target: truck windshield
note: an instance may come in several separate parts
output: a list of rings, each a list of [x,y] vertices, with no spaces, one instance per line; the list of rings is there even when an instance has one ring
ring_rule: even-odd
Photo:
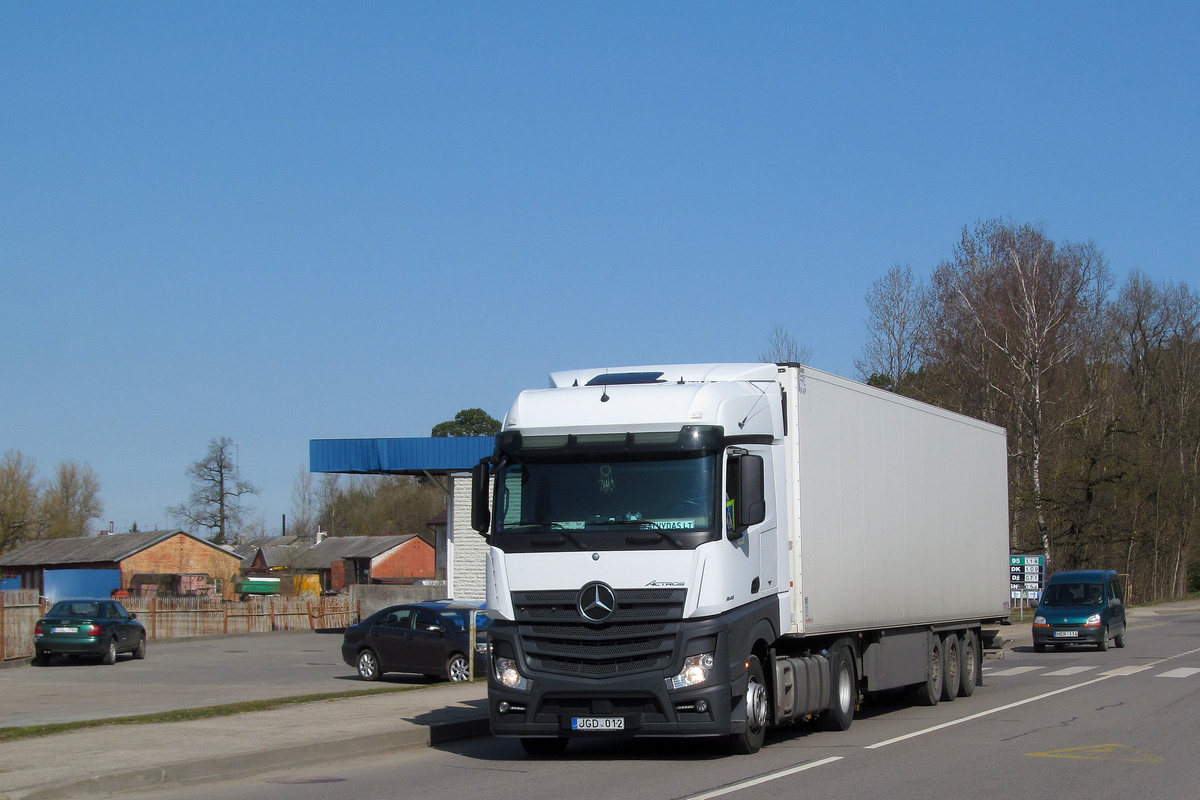
[[[719,534],[716,491],[717,458],[713,453],[693,452],[660,455],[638,454],[575,455],[571,458],[507,463],[501,467],[497,485],[496,526],[493,544],[508,552],[529,552],[559,549],[623,550],[693,548]]]

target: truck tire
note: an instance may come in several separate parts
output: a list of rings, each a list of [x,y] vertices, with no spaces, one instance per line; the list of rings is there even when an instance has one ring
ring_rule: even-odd
[[[940,696],[941,700],[947,702],[955,700],[959,691],[961,665],[959,645],[959,639],[956,632],[950,632],[942,637],[942,688]]]
[[[745,730],[729,735],[729,749],[735,754],[752,754],[759,751],[764,741],[769,715],[769,698],[761,664],[756,656],[751,656],[748,662],[749,666],[748,670],[749,676],[744,701],[746,708]]]
[[[942,671],[941,638],[931,632],[928,663],[928,673],[926,681],[910,686],[910,695],[916,704],[924,706],[936,706],[941,698],[942,686]]]
[[[977,674],[979,665],[978,639],[973,630],[967,630],[963,635],[959,645],[960,658],[959,683],[959,697],[971,697],[977,686]]]
[[[820,729],[828,731],[844,731],[850,728],[854,718],[856,686],[854,664],[849,648],[844,646],[837,649],[832,656],[830,663],[830,707],[819,719]]]

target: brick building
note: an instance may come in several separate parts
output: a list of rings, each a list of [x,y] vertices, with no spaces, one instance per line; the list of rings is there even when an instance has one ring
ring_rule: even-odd
[[[47,574],[68,570],[120,570],[120,588],[128,589],[134,586],[134,576],[207,576],[216,581],[218,592],[227,599],[234,599],[233,584],[241,570],[241,560],[237,554],[181,530],[169,530],[105,535],[89,537],[40,540],[26,543],[0,556],[0,571],[6,579],[19,578],[22,588],[35,588],[44,594],[47,586]]]
[[[412,534],[395,536],[330,537],[291,557],[291,568],[296,571],[318,573],[324,590],[340,591],[350,584],[388,583],[410,582],[415,579],[432,578],[435,573],[435,555],[433,547],[418,536]]]

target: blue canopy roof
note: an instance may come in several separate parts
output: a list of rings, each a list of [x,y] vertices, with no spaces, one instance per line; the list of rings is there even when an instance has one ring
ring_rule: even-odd
[[[495,437],[421,437],[417,438],[355,439],[310,439],[310,471],[317,472],[367,474],[421,474],[425,472],[456,472],[469,470],[481,460],[492,456],[495,446]]]

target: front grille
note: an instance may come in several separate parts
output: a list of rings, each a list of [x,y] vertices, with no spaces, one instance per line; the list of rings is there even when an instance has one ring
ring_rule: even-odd
[[[664,668],[671,662],[683,612],[686,589],[637,589],[633,590],[616,590],[616,608],[608,623],[596,624],[583,619],[577,609],[578,592],[569,591],[513,592],[513,602],[525,651],[534,668],[557,673],[589,677],[606,677]]]

